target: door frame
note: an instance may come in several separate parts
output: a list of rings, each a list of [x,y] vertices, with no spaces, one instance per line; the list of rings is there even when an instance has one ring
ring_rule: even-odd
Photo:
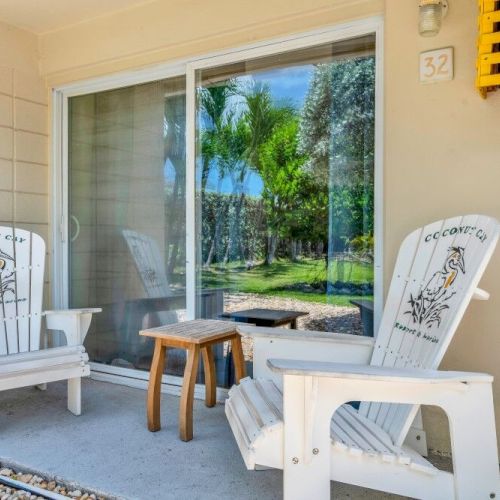
[[[195,163],[196,159],[195,126],[196,101],[195,94],[195,75],[197,70],[245,60],[343,40],[369,34],[375,34],[376,40],[375,52],[376,64],[375,89],[374,232],[375,247],[374,258],[374,331],[377,332],[381,317],[383,302],[383,127],[384,96],[383,91],[384,37],[384,22],[382,16],[373,16],[310,31],[288,35],[233,48],[169,62],[136,70],[127,71],[59,86],[52,89],[52,133],[51,156],[52,202],[52,302],[54,308],[67,308],[69,304],[68,177],[68,101],[70,97],[114,89],[176,76],[186,76],[186,306],[189,318],[194,318],[196,309],[196,248]],[[109,373],[109,367],[105,365],[93,364],[94,371]]]

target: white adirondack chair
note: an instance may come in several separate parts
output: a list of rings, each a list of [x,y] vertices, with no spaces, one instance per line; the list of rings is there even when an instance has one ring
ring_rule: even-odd
[[[486,299],[488,294],[476,288],[499,238],[498,221],[484,216],[470,215],[436,222],[413,232],[405,239],[399,252],[378,335],[375,340],[349,335],[262,329],[244,327],[246,332],[254,332],[254,380],[248,378],[232,388],[226,404],[226,414],[248,469],[267,467],[284,469],[284,495],[286,499],[322,499],[330,497],[330,479],[422,499],[489,499],[498,495],[500,486],[491,376],[482,374],[436,371],[471,298]],[[440,406],[449,417],[453,458],[453,474],[439,470],[404,442],[420,404]],[[348,401],[362,401],[358,411]],[[470,340],[482,333],[469,331]]]
[[[124,237],[135,264],[143,285],[148,297],[153,298],[165,297],[171,295],[171,290],[169,289],[166,271],[157,243],[151,237],[135,231],[126,229],[122,231]]]
[[[179,322],[187,320],[187,311],[183,308],[170,309],[173,304],[179,304],[185,296],[185,292],[181,289],[177,290],[169,285],[166,269],[157,242],[149,236],[132,230],[123,230],[122,233],[132,256],[148,299],[165,299],[164,304],[169,310],[160,310],[156,312],[160,324],[166,324]],[[200,317],[210,318],[219,316],[223,311],[224,306],[223,289],[203,289],[198,292],[201,296],[201,306]],[[152,301],[157,308],[162,301]],[[147,324],[142,327],[147,328]]]
[[[42,312],[42,302],[44,275],[45,243],[39,235],[25,230],[8,227],[0,227],[0,390],[4,390],[33,385],[43,388],[46,383],[61,380],[68,380],[68,409],[77,416],[81,413],[81,377],[90,375],[88,357],[82,344],[90,325],[92,313],[101,311],[96,308]],[[54,348],[40,349],[45,343],[41,338],[41,316],[45,316],[47,329],[64,332],[67,342],[66,346]]]
[[[165,266],[156,241],[150,237],[132,230],[123,230],[122,232],[139,274],[145,291],[149,298],[164,298],[172,296],[172,291],[169,286]],[[186,313],[185,309],[177,309],[179,310],[159,311],[157,313],[160,324],[165,324],[175,323],[186,320]],[[147,324],[142,326],[147,328]]]

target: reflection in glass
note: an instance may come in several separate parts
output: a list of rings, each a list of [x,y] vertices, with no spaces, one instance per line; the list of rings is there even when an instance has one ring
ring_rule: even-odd
[[[70,252],[70,307],[100,306],[104,312],[95,316],[85,343],[91,360],[122,367],[149,369],[153,344],[138,335],[140,329],[183,320],[185,304],[185,77],[179,77],[151,83],[71,98],[69,105],[69,187],[70,213],[72,218]],[[169,356],[168,372],[182,373],[183,354]]]
[[[359,38],[197,71],[197,160],[198,290],[223,289],[225,298],[224,317],[235,319],[234,312],[253,308],[304,311],[310,313],[298,319],[300,328],[373,335],[374,163],[375,39],[372,35]],[[247,345],[246,358],[252,360],[251,345]]]

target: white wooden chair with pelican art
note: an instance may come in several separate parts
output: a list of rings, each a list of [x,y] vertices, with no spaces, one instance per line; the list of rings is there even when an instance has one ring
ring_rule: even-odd
[[[87,353],[82,345],[90,325],[92,314],[101,310],[97,308],[77,309],[42,312],[45,253],[45,243],[39,235],[29,231],[8,227],[0,227],[0,391],[34,385],[42,387],[47,383],[62,380],[68,380],[68,409],[78,416],[81,412],[81,377],[89,375],[90,371]],[[63,331],[68,345],[62,347],[42,348],[47,344],[41,336],[41,323],[45,315],[47,330]]]
[[[375,340],[340,334],[288,332],[245,328],[254,338],[254,380],[247,378],[231,389],[226,405],[226,414],[248,469],[268,467],[284,469],[284,495],[286,499],[330,498],[332,480],[422,499],[486,499],[498,497],[500,484],[491,376],[484,374],[438,371],[438,367],[471,298],[488,299],[488,294],[477,287],[497,243],[500,227],[496,220],[487,216],[469,215],[436,222],[412,232],[403,242],[398,255],[379,331]],[[453,474],[439,470],[404,441],[421,404],[442,407],[449,418],[453,460]],[[362,401],[358,410],[349,401]],[[471,340],[482,332],[468,332]]]

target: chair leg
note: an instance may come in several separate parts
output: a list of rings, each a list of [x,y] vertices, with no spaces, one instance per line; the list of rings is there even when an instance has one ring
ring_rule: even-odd
[[[450,404],[443,406],[449,417],[452,449],[455,491],[455,498],[459,499],[480,498],[497,498],[500,491],[500,481],[498,471],[498,458],[493,399],[491,384],[470,384],[466,393],[457,398]]]
[[[327,406],[318,401],[312,386],[312,378],[284,374],[284,452],[283,495],[285,500],[302,500],[308,498],[319,500],[325,500],[330,498],[330,424],[331,416],[328,412]]]
[[[81,414],[81,377],[74,378],[68,379],[68,410],[72,413],[77,416]]]

